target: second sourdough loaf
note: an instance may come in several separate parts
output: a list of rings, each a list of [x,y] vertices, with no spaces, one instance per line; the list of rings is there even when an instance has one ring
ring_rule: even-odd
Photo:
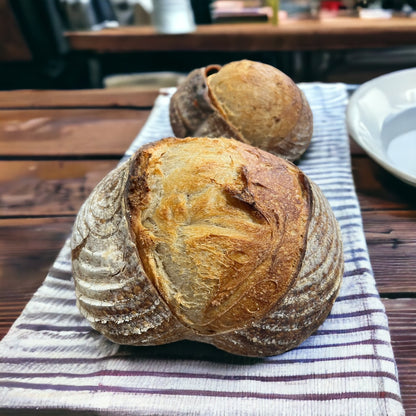
[[[234,138],[285,158],[292,161],[297,159],[303,154],[310,144],[313,128],[313,117],[308,101],[299,87],[286,75],[275,67],[255,61],[243,60],[230,63],[224,66],[214,65],[193,70],[178,88],[170,102],[170,119],[173,130],[177,137],[196,136],[204,136],[217,137],[222,136]]]
[[[206,342],[237,355],[262,356],[279,354],[296,346],[310,335],[327,317],[339,290],[343,269],[342,243],[338,225],[329,205],[318,186],[290,162],[231,138],[178,138],[169,138],[144,146],[124,164],[106,176],[94,190],[78,214],[71,239],[73,271],[78,307],[94,328],[116,343],[138,345],[157,345],[184,339]]]

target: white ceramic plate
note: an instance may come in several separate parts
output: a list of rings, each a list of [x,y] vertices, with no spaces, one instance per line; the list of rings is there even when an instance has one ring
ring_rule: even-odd
[[[356,90],[350,99],[347,109],[347,126],[350,134],[354,139],[368,154],[373,159],[391,173],[410,185],[416,186],[416,68],[394,72],[378,77],[365,83]]]

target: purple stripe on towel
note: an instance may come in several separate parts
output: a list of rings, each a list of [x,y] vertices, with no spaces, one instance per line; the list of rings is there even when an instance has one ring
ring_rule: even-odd
[[[361,340],[353,342],[336,343],[316,345],[315,344],[309,345],[304,345],[302,344],[295,349],[305,349],[328,348],[337,348],[353,346],[368,345],[384,345],[389,346],[390,344],[388,341],[370,338],[366,340]],[[377,359],[387,360],[387,357],[381,357],[377,356]],[[391,358],[390,361],[395,362]]]
[[[367,309],[353,312],[345,313],[334,314],[330,314],[327,319],[331,319],[331,320],[335,319],[339,319],[343,318],[352,317],[365,316],[374,313],[384,313],[385,311],[384,309],[378,308],[376,309]]]
[[[360,275],[364,273],[372,273],[370,269],[368,268],[359,268],[350,271],[344,272],[344,278],[347,277],[355,276],[356,275]]]
[[[318,330],[313,334],[311,336],[335,334],[342,334],[349,333],[366,331],[383,330],[388,332],[389,330],[390,329],[386,326],[382,325],[369,325],[367,326],[351,328],[328,329],[324,330]]]
[[[206,379],[240,381],[282,382],[289,382],[313,379],[349,378],[360,377],[385,377],[397,381],[397,379],[392,373],[381,371],[361,371],[347,372],[299,374],[292,375],[272,376],[240,375],[230,375],[199,373],[160,371],[108,370],[94,371],[96,372],[84,373],[50,372],[26,373],[26,374],[10,372],[0,373],[0,377],[17,378],[53,378],[62,377],[71,379],[76,378],[103,377],[149,377],[172,378]],[[3,384],[0,380],[0,386]]]
[[[362,391],[356,391],[333,393],[295,394],[264,393],[244,391],[220,391],[204,390],[182,389],[153,389],[111,386],[102,384],[96,385],[84,385],[46,384],[19,382],[10,381],[3,384],[4,387],[24,388],[38,390],[71,391],[105,392],[116,393],[128,393],[150,395],[156,394],[161,395],[189,396],[235,398],[249,398],[274,400],[279,399],[313,401],[320,401],[337,400],[357,398],[368,399],[384,399],[389,398],[401,402],[400,396],[387,391],[370,392]]]
[[[105,357],[91,358],[54,358],[40,357],[26,358],[0,357],[0,363],[15,364],[20,364],[24,365],[28,363],[58,364],[60,365],[69,364],[85,364],[97,362],[101,362],[118,360],[135,362],[147,356],[144,349],[149,347],[137,347],[137,351],[143,354],[139,357],[132,355],[121,355]],[[394,358],[371,354],[351,355],[331,357],[286,359],[279,356],[263,360],[259,359],[254,361],[270,365],[279,365],[300,363],[341,361],[360,360],[377,360],[390,362],[394,362]],[[163,352],[153,352],[149,350],[151,357],[155,357],[162,360],[172,358],[183,361],[192,361],[197,360],[201,362],[216,362],[220,361],[226,363],[233,364],[234,356],[226,356],[222,359],[216,355],[209,358],[201,357],[197,354],[193,357],[186,352],[181,356]],[[313,345],[313,348],[327,347],[325,345]],[[253,362],[249,357],[246,362]]]
[[[358,293],[360,294],[355,294],[343,296],[339,296],[336,300],[337,302],[353,300],[356,300],[368,298],[380,298],[379,294],[373,293]]]

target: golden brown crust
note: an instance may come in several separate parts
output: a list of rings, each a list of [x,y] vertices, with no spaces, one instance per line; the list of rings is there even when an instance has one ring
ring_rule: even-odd
[[[231,140],[217,139],[177,139],[160,142],[139,152],[133,164],[138,168],[132,175],[139,185],[128,192],[132,227],[137,237],[137,244],[146,272],[176,317],[185,325],[202,334],[212,334],[241,328],[266,313],[288,290],[300,267],[309,215],[309,198],[300,173],[293,165],[259,150],[240,145]]]
[[[141,148],[130,160],[107,176],[96,188],[79,213],[72,238],[73,267],[78,307],[94,327],[115,342],[137,345],[154,345],[185,339],[207,342],[232,353],[253,356],[262,356],[279,354],[298,345],[321,324],[329,312],[339,289],[343,268],[341,236],[333,213],[318,187],[290,162],[243,143],[228,138],[168,138]]]
[[[344,266],[341,235],[339,227],[327,201],[316,184],[310,182],[312,198],[311,213],[311,219],[305,241],[306,248],[301,268],[294,284],[288,291],[282,301],[276,304],[263,318],[247,328],[229,333],[225,336],[218,336],[213,343],[220,348],[233,353],[252,356],[280,354],[298,345],[310,336],[324,321],[328,315],[337,296],[340,288]]]
[[[258,62],[243,60],[230,63],[222,67],[213,67],[202,68],[192,71],[173,96],[170,105],[170,117],[173,130],[177,137],[196,136],[206,135],[210,137],[231,137],[281,156],[289,160],[296,160],[302,155],[309,145],[312,136],[313,124],[312,113],[307,100],[303,93],[291,79],[282,72],[272,66]]]

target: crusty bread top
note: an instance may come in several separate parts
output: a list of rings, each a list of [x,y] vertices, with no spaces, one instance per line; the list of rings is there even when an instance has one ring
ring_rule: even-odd
[[[305,250],[305,242],[310,213],[310,188],[304,175],[293,164],[261,150],[231,139],[186,138],[182,139],[169,138],[144,147],[136,155],[132,165],[127,196],[131,224],[144,270],[175,316],[186,326],[201,334],[214,334],[242,328],[261,317],[282,298],[291,285],[299,269]]]
[[[208,76],[207,81],[211,101],[222,115],[243,138],[247,142],[253,145],[277,154],[282,154],[290,160],[298,158],[309,144],[312,135],[313,125],[313,117],[308,103],[303,93],[292,79],[276,68],[263,63],[247,60],[228,63],[218,71]]]

